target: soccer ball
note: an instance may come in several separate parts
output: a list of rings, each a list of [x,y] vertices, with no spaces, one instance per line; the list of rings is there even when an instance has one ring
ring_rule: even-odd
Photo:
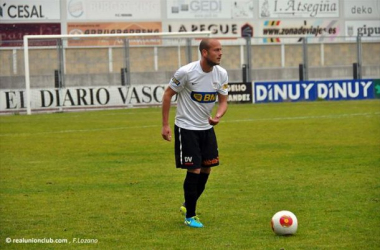
[[[297,218],[293,213],[289,211],[284,210],[276,213],[272,218],[271,222],[272,230],[278,235],[292,235],[296,233],[298,226],[298,222]]]

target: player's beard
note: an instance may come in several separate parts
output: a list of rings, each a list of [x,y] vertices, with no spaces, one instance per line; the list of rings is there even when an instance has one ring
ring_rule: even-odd
[[[214,65],[219,65],[220,63],[215,62],[211,60],[208,58],[206,58],[206,63],[211,67],[216,66]]]

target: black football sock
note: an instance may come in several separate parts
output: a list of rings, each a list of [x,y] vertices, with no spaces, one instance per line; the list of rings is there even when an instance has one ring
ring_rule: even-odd
[[[187,212],[186,214],[186,218],[188,218],[192,217],[196,215],[195,211],[196,209],[196,204],[198,195],[197,194],[197,189],[199,177],[201,175],[195,173],[187,172],[187,174],[183,185],[184,191],[184,195]]]
[[[197,189],[197,200],[200,197],[204,190],[209,177],[209,173],[203,173],[201,172],[199,177]]]

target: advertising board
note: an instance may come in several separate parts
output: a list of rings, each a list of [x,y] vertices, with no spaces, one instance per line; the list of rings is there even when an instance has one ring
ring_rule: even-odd
[[[291,0],[287,1],[281,0],[259,0],[259,17],[262,18],[335,18],[339,17],[339,0],[331,0],[327,1],[319,0]]]
[[[60,19],[60,0],[27,0],[29,1],[21,0],[0,0],[0,20],[18,22],[26,22],[39,20],[43,20]]]
[[[168,19],[197,19],[201,18],[206,19],[231,19],[240,18],[251,19],[255,17],[255,10],[254,8],[255,4],[255,0],[171,0],[167,2],[166,10]]]
[[[347,100],[370,99],[375,98],[379,87],[374,87],[380,85],[379,80],[367,79],[363,79],[359,80],[332,80],[314,81],[294,82],[290,81],[282,82],[253,82],[253,103],[278,102],[282,102],[291,101],[289,102],[304,101],[331,100]]]
[[[122,107],[137,106],[156,105],[161,103],[164,90],[167,85],[148,85],[144,86],[128,86],[124,87],[120,86],[92,87],[76,87],[59,89],[49,88],[31,89],[31,108],[35,110],[54,110],[62,108],[69,109],[80,109],[103,108]],[[6,90],[0,89],[0,112],[13,112],[26,110],[25,102],[26,98],[25,94],[25,90]]]
[[[149,0],[77,0],[67,0],[67,20],[97,20],[95,21],[103,20],[134,20],[138,19],[151,20],[161,20],[161,1]]]

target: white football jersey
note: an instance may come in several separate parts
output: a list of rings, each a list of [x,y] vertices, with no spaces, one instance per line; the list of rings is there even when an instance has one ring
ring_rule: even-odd
[[[195,61],[178,69],[169,83],[170,88],[174,90],[178,94],[177,103],[177,109],[175,123],[178,127],[191,130],[206,130],[212,128],[207,119],[211,116],[211,113],[217,99],[218,93],[224,95],[228,95],[228,75],[226,70],[218,65],[214,66],[212,71],[207,73],[203,72],[199,61]]]

